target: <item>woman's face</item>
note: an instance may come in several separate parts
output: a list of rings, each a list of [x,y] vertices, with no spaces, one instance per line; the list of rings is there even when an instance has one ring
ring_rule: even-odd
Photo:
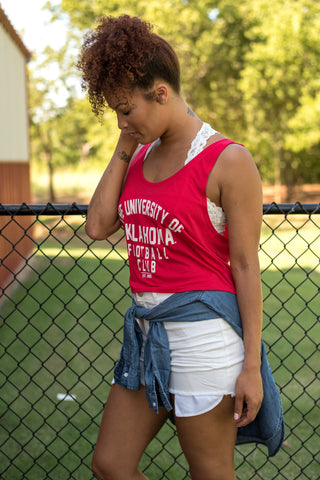
[[[109,102],[109,106],[114,110],[117,116],[118,124],[119,129],[124,133],[133,137],[141,144],[147,144],[152,142],[162,135],[166,129],[166,125],[164,111],[163,104],[156,100],[156,95],[150,95],[151,99],[146,99],[145,95],[146,93],[140,90],[136,90],[133,92],[123,93],[117,96],[115,102]]]

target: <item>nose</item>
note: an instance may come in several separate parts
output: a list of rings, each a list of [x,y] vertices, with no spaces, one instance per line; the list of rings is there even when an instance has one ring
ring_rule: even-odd
[[[118,127],[121,131],[122,130],[128,126],[128,123],[123,114],[119,113],[117,115]]]

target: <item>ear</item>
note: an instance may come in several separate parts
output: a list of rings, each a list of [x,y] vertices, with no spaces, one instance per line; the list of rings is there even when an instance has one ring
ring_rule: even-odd
[[[168,98],[169,90],[167,85],[163,83],[158,83],[154,85],[154,90],[157,102],[163,105],[167,103]]]

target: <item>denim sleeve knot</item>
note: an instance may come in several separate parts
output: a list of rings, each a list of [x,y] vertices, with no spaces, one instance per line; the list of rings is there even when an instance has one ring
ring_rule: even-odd
[[[124,335],[120,358],[115,367],[114,374],[115,382],[125,388],[133,390],[139,390],[141,381],[140,358],[143,340],[142,332],[135,318],[146,319],[150,324],[144,351],[144,371],[146,394],[149,406],[158,414],[158,407],[165,407],[168,412],[172,410],[169,391],[170,365],[170,354],[168,338],[163,322],[198,321],[216,318],[224,318],[232,327],[238,335],[242,337],[241,321],[235,295],[229,292],[201,291],[176,293],[152,309],[148,309],[137,305],[133,300],[132,305],[125,314],[124,325]],[[255,420],[247,426],[238,428],[237,444],[254,442],[265,444],[268,448],[270,457],[276,454],[281,446],[284,436],[284,425],[281,399],[269,366],[263,341],[261,341],[261,372],[264,392],[264,396],[261,408]]]
[[[142,345],[142,332],[134,318],[146,319],[150,325],[144,350],[144,371],[146,394],[149,405],[158,414],[158,407],[165,407],[168,411],[172,410],[169,391],[170,363],[170,355],[168,337],[163,322],[176,321],[195,321],[219,317],[201,301],[203,293],[197,291],[188,293],[176,293],[152,309],[148,309],[137,305],[133,298],[132,305],[125,314],[124,323],[124,337],[119,362],[115,365],[114,378],[117,383],[126,388],[136,390],[140,389],[140,357]]]

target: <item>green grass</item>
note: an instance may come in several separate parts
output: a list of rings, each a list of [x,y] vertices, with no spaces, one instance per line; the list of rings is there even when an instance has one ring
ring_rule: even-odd
[[[73,202],[82,203],[88,203],[102,175],[104,167],[85,164],[80,164],[76,166],[65,166],[55,169],[53,180],[54,191],[56,196],[55,203]],[[31,171],[31,187],[33,195],[37,203],[47,203],[49,200],[49,180],[47,168],[45,166],[33,165]]]
[[[93,244],[89,251],[80,228],[77,238],[73,238],[73,230],[51,220],[45,222],[54,235],[47,239],[43,235],[39,240],[40,249],[35,252],[29,267],[29,275],[1,306],[0,387],[0,472],[2,480],[91,479],[90,462],[104,404],[112,377],[114,363],[118,357],[121,345],[123,315],[130,303],[125,247],[120,243],[114,251],[109,244]],[[305,241],[298,238],[294,245],[290,231],[277,232],[294,251],[300,262],[292,262],[292,256],[274,236],[270,240],[267,228],[262,239],[265,250],[275,258],[270,267],[267,254],[262,255],[262,273],[264,296],[264,337],[276,381],[281,390],[287,428],[286,443],[279,454],[273,459],[267,459],[264,448],[250,445],[237,448],[236,461],[239,480],[304,479],[319,479],[319,386],[317,377],[319,368],[318,340],[320,336],[318,314],[320,274],[314,263],[314,253],[304,253]],[[149,447],[141,462],[141,467],[150,480],[163,478],[178,480],[186,478],[187,464],[182,454],[172,426],[168,423]],[[75,396],[75,402],[57,400],[57,393],[68,393]],[[309,245],[317,242],[317,236],[307,230]],[[73,228],[79,229],[79,222],[72,219]]]

